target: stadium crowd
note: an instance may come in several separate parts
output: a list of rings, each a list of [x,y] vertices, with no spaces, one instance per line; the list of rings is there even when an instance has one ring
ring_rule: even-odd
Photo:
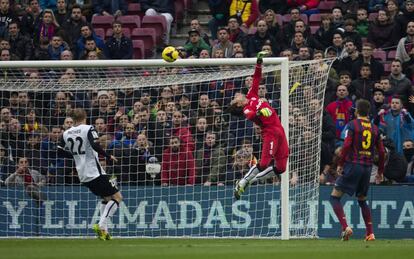
[[[337,176],[335,168],[336,158],[346,131],[345,125],[354,117],[354,102],[362,98],[370,101],[372,105],[371,119],[382,131],[387,149],[388,159],[385,175],[391,183],[414,182],[414,87],[414,1],[378,0],[337,0],[328,11],[321,8],[325,1],[313,0],[273,0],[269,1],[209,0],[212,18],[208,25],[210,32],[204,32],[197,18],[191,21],[186,44],[176,47],[181,58],[231,58],[254,57],[259,51],[267,50],[270,56],[283,56],[294,62],[337,57],[332,66],[323,104],[309,94],[309,107],[290,107],[290,122],[302,136],[304,144],[310,138],[304,108],[318,109],[323,106],[323,118],[321,152],[320,179],[322,184],[333,184]],[[239,92],[245,93],[253,81],[250,76],[230,82],[217,80],[195,86],[177,85],[165,86],[159,89],[131,89],[88,91],[59,91],[53,92],[1,91],[0,181],[3,185],[22,184],[29,186],[48,184],[78,184],[72,159],[57,157],[57,145],[63,131],[71,127],[70,111],[74,107],[83,107],[88,111],[90,124],[94,125],[100,137],[100,144],[118,158],[118,163],[108,164],[102,159],[108,173],[115,174],[121,183],[144,185],[187,185],[202,184],[206,186],[231,184],[260,159],[260,128],[243,119],[232,118],[224,111],[232,97]],[[134,48],[131,38],[125,32],[120,17],[127,15],[129,1],[28,0],[24,1],[0,0],[0,61],[17,60],[130,59],[134,57]],[[58,82],[67,84],[80,77],[92,78],[107,76],[101,71],[84,71],[68,68],[61,71],[14,71],[5,68],[0,71],[0,80],[23,78],[32,82],[52,78]],[[157,46],[161,49],[170,42],[171,28],[174,24],[174,0],[139,0],[144,16],[163,15],[167,24],[164,36]],[[113,16],[112,34],[105,39],[98,36],[92,22],[93,16]],[[268,79],[259,87],[259,95],[277,108],[278,97],[270,87],[274,84],[274,78]],[[161,165],[161,174],[151,175],[146,173],[146,164],[155,157]],[[160,68],[155,72],[159,75],[180,73],[176,69]],[[291,185],[296,184],[300,176],[300,172],[292,174]],[[271,181],[276,184],[280,181],[276,178]],[[32,187],[28,191],[36,196]]]

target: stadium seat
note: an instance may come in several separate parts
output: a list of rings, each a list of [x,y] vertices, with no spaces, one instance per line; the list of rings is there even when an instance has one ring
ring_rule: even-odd
[[[291,15],[290,14],[287,14],[283,15],[283,22],[286,23],[290,22],[291,18]],[[300,19],[301,19],[306,23],[304,24],[308,24],[308,16],[305,14],[300,14]]]
[[[331,13],[332,9],[336,4],[336,2],[334,1],[321,1],[318,6],[318,10],[319,9],[321,13]]]
[[[129,38],[131,38],[131,32],[129,28],[122,28],[123,35]],[[112,29],[108,29],[106,32],[106,38],[111,37],[113,33],[113,30]]]
[[[140,15],[138,16],[143,17],[144,13],[141,9],[140,3],[129,3],[128,6],[127,15]]]
[[[386,56],[387,56],[385,51],[381,49],[376,49],[373,53],[373,57],[377,59],[381,60],[381,62],[386,62],[386,58],[387,60]]]
[[[131,39],[134,40],[141,40],[144,42],[145,52],[145,57],[149,58],[153,56],[154,54],[154,50],[156,39],[156,33],[154,28],[137,28],[132,31],[131,35]]]
[[[128,28],[132,31],[134,28],[138,28],[141,27],[141,20],[139,16],[137,15],[125,15],[117,18],[117,21],[121,22],[123,27],[124,28]]]
[[[136,59],[143,59],[145,57],[144,53],[145,49],[144,46],[144,42],[141,40],[133,40],[133,58]]]
[[[105,30],[105,31],[110,28],[112,28],[112,24],[114,20],[114,17],[112,16],[93,16],[92,19],[92,24],[93,28],[101,28]]]
[[[95,28],[93,29],[95,33],[95,34],[103,40],[105,40],[106,36],[105,38],[105,30],[102,28]]]
[[[370,13],[368,18],[370,19],[368,20],[372,22],[375,21],[376,17],[377,19],[378,13]]]
[[[310,15],[309,20],[309,25],[312,26],[320,26],[321,24],[321,14],[318,13]]]
[[[144,16],[143,18],[141,27],[144,28],[154,28],[156,33],[156,42],[157,44],[162,42],[162,38],[164,33],[166,30],[167,23],[165,17],[161,15],[157,15],[153,16]]]
[[[279,14],[276,14],[276,18],[279,25],[281,28],[283,25],[283,16]]]
[[[392,50],[388,52],[387,56],[387,60],[391,61],[395,59],[396,55],[396,50]]]
[[[248,31],[249,36],[250,35],[254,35],[257,31],[257,27],[250,27]]]
[[[311,34],[315,34],[316,32],[320,27],[321,26],[311,26],[313,25],[310,26]]]
[[[182,0],[177,0],[179,1],[174,1],[175,8],[174,21],[177,24],[183,24],[184,16],[185,16],[185,12],[184,1]]]
[[[389,63],[385,63],[384,66],[384,73],[385,75],[389,75],[391,71],[391,64]]]

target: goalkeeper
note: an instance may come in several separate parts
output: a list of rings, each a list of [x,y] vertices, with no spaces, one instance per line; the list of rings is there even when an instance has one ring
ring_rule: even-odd
[[[253,78],[253,83],[246,96],[242,94],[236,94],[234,98],[231,102],[228,110],[231,114],[239,117],[244,114],[245,117],[261,127],[262,141],[262,149],[259,163],[251,168],[245,176],[237,182],[234,191],[234,195],[236,199],[240,199],[240,197],[248,186],[256,181],[269,178],[283,173],[286,169],[289,150],[284,130],[276,111],[270,106],[268,102],[261,100],[258,95],[258,90],[262,75],[262,68],[263,58],[267,53],[264,51],[258,53],[257,58],[257,62]]]

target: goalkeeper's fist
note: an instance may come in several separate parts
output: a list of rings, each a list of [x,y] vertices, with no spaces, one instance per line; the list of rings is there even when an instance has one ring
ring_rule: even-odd
[[[269,54],[268,53],[267,51],[261,51],[257,53],[257,64],[261,64],[263,61],[263,57],[265,57]]]
[[[266,107],[261,109],[257,112],[257,115],[261,115],[265,117],[270,117],[272,114],[272,110]]]

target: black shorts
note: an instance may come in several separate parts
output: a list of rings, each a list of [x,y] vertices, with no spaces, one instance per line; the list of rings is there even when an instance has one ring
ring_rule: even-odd
[[[89,188],[92,193],[98,196],[102,197],[106,197],[111,196],[118,192],[119,191],[117,187],[115,182],[111,180],[109,176],[105,174],[106,175],[101,175],[93,180],[89,182],[84,183],[85,186]]]

